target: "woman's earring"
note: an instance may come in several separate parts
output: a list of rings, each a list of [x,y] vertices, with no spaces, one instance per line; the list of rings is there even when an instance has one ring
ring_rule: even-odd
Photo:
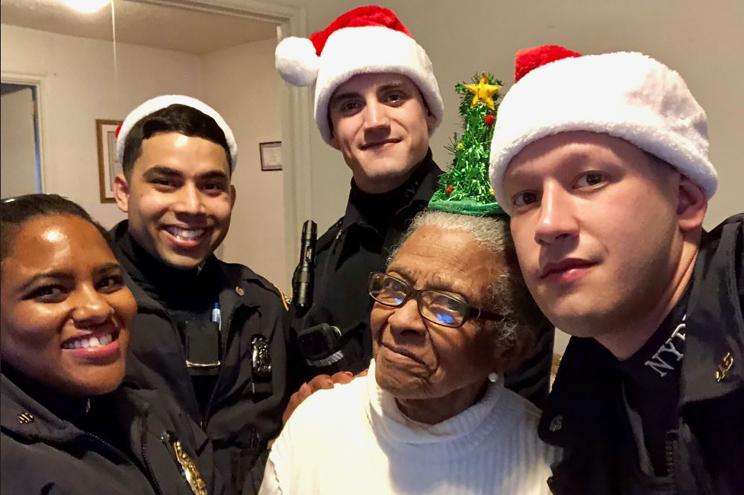
[[[499,375],[495,372],[490,372],[488,375],[488,380],[492,383],[494,383],[498,381]]]

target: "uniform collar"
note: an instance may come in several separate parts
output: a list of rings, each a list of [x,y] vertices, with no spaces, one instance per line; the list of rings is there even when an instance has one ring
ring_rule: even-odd
[[[380,233],[381,227],[388,224],[390,218],[399,215],[405,210],[417,203],[428,202],[436,187],[438,177],[441,171],[433,160],[430,148],[424,159],[417,165],[414,173],[404,184],[389,192],[378,194],[367,193],[358,188],[352,179],[350,192],[346,210],[341,226],[343,231],[353,225],[358,225],[375,229]]]
[[[1,378],[2,410],[2,427],[28,438],[42,438],[60,441],[68,441],[80,435],[80,427],[86,423],[90,400],[64,396],[14,370],[7,364],[3,364]]]
[[[170,309],[193,306],[195,301],[188,300],[205,297],[209,299],[208,304],[213,303],[216,296],[219,284],[216,279],[216,258],[211,254],[200,267],[188,270],[181,270],[169,266],[154,257],[138,244],[128,231],[128,221],[125,220],[117,225],[112,231],[117,257],[132,280],[152,298]]]

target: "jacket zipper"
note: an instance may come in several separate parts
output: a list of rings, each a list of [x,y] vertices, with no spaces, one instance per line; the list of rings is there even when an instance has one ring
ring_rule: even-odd
[[[146,429],[144,426],[142,418],[138,417],[135,424],[141,429],[140,437],[141,445],[141,453],[144,465],[145,465],[148,471],[149,476],[155,489],[156,493],[161,494],[163,493],[161,488],[155,476],[147,455],[146,440]]]
[[[671,481],[674,493],[678,493],[678,490],[676,476],[676,465],[675,461],[676,453],[677,435],[676,431],[672,430],[666,432],[665,447],[665,457],[667,473]]]

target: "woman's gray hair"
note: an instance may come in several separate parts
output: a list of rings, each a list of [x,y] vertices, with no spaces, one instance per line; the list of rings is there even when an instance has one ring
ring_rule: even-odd
[[[479,217],[428,210],[424,210],[415,217],[388,259],[388,266],[396,256],[401,247],[414,232],[424,226],[432,226],[449,231],[463,231],[469,233],[489,251],[493,253],[493,262],[500,267],[493,270],[499,273],[498,279],[489,282],[489,293],[485,307],[504,316],[504,320],[500,324],[497,345],[511,347],[519,344],[519,347],[530,349],[538,337],[538,333],[545,329],[547,322],[526,288],[518,263],[509,227],[509,219],[505,217]]]

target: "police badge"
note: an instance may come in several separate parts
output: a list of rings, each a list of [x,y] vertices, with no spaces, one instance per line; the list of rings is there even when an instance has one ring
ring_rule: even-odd
[[[263,335],[252,336],[251,343],[252,348],[251,363],[252,371],[257,378],[264,379],[269,379],[271,376],[272,367],[268,341]]]
[[[208,495],[207,487],[194,461],[187,453],[180,442],[173,433],[167,431],[161,436],[161,440],[169,447],[174,458],[177,463],[179,470],[184,477],[194,495]]]

